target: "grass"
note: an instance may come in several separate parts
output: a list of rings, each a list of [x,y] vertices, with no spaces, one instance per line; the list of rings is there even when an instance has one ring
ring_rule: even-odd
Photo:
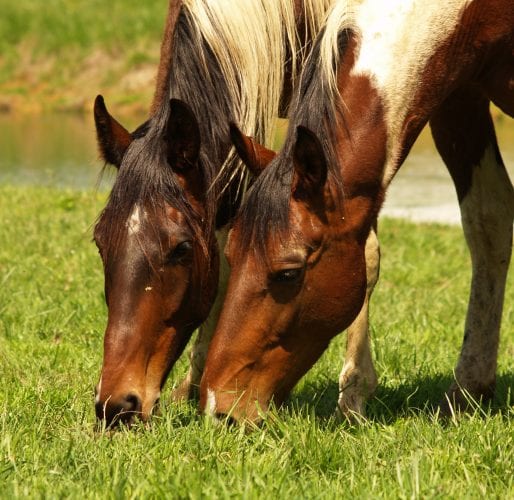
[[[147,112],[154,91],[161,39],[168,5],[168,0],[0,0],[0,112],[19,112],[28,113],[54,111],[73,111],[90,112],[96,95],[100,93],[105,94],[111,111],[124,114]],[[499,114],[495,108],[495,116]]]
[[[152,39],[159,40],[163,24],[163,16],[169,3],[161,0],[115,0],[108,3],[98,0],[47,0],[44,7],[36,0],[24,0],[24,2],[14,2],[10,0],[1,0],[0,5],[2,12],[0,28],[4,36],[0,42],[0,47],[3,51],[30,40],[34,43],[34,56],[65,53],[70,47],[82,50],[89,50],[101,46],[114,50],[121,50],[134,41]]]
[[[149,97],[153,91],[153,78],[158,60],[160,43],[168,2],[164,0],[82,0],[25,0],[18,2],[11,0],[0,0],[0,103],[4,109],[79,109],[90,106],[95,93],[107,88],[113,91],[114,104],[122,103],[128,95],[136,94],[148,107]]]
[[[514,384],[514,280],[510,276],[504,313],[497,397],[492,406],[449,422],[436,422],[430,409],[449,384],[461,339],[469,283],[469,257],[459,228],[383,220],[380,229],[383,256],[382,275],[372,303],[373,349],[381,385],[369,406],[369,418],[358,428],[335,422],[331,417],[337,394],[336,382],[344,349],[344,334],[338,337],[317,365],[299,384],[285,407],[273,412],[262,428],[248,435],[240,428],[217,427],[197,415],[195,405],[167,403],[151,425],[109,435],[94,433],[93,387],[99,373],[105,317],[102,268],[91,240],[90,226],[104,202],[104,194],[46,188],[4,186],[0,188],[0,396],[0,496],[46,498],[125,498],[148,497],[197,498],[478,498],[506,498],[514,496],[514,414],[509,393]],[[186,370],[182,360],[173,372],[165,394]]]

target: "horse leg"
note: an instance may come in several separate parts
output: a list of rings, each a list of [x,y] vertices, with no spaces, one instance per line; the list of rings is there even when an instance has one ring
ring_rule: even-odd
[[[197,398],[199,387],[205,364],[208,348],[219,318],[223,304],[229,276],[229,267],[223,252],[228,233],[227,230],[222,230],[217,233],[217,238],[220,251],[220,273],[218,291],[215,301],[207,319],[200,327],[189,355],[189,367],[188,372],[184,380],[178,384],[172,393],[172,400],[179,401]]]
[[[365,250],[367,277],[367,288],[364,303],[357,317],[347,331],[347,347],[345,361],[339,379],[339,396],[337,412],[350,419],[358,415],[365,416],[365,404],[368,398],[374,391],[377,385],[377,379],[370,350],[369,333],[369,304],[370,298],[379,276],[380,253],[379,244],[375,229],[371,229],[367,240]]]
[[[466,409],[469,395],[478,400],[490,398],[494,395],[500,327],[506,278],[511,255],[514,213],[514,190],[508,176],[498,148],[492,119],[489,110],[489,100],[478,87],[467,87],[456,92],[445,101],[430,123],[436,145],[454,181],[459,200],[463,229],[471,255],[472,265],[472,281],[463,344],[455,372],[455,381],[447,391],[446,398],[441,404],[441,412],[450,413],[453,407]]]

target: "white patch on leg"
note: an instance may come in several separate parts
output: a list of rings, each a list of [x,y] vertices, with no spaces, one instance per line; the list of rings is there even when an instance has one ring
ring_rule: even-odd
[[[471,189],[464,198],[461,205],[463,221],[468,225],[476,225],[481,228],[488,228],[494,237],[497,233],[493,230],[495,225],[511,227],[514,216],[513,193],[509,178],[504,169],[499,167],[495,149],[491,144],[486,149],[478,167],[474,167]],[[477,224],[477,214],[479,214],[481,222]],[[485,218],[487,224],[483,224]]]
[[[100,380],[97,386],[96,391],[95,399],[95,403],[98,403],[100,400],[101,389],[102,383],[102,378],[100,378]]]
[[[471,293],[465,328],[466,334],[456,371],[456,378],[463,388],[472,391],[477,387],[490,385],[494,382],[506,276],[511,256],[512,238],[512,227],[514,219],[514,190],[505,169],[498,164],[495,148],[490,144],[485,151],[479,165],[474,167],[471,187],[461,203],[462,223],[472,258],[473,273]]]
[[[344,365],[339,378],[339,397],[338,404],[340,413],[353,420],[357,415],[365,416],[365,404],[368,398],[374,391],[378,382],[370,350],[369,327],[369,301],[375,285],[378,279],[380,259],[380,252],[378,239],[373,229],[367,239],[365,251],[367,275],[367,290],[364,303],[357,317],[347,331],[347,348]]]

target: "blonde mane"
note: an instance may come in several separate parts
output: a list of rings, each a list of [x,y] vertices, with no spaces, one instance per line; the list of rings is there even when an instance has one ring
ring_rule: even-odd
[[[216,1],[196,0],[183,0],[182,7],[194,21],[198,46],[207,46],[218,63],[233,106],[233,119],[243,132],[268,147],[272,146],[275,134],[275,126],[286,75],[286,63],[292,68],[292,82],[294,87],[307,49],[302,43],[300,34],[297,29],[297,15],[294,0],[220,0]],[[335,0],[303,0],[302,5],[307,40],[313,40],[323,25],[326,13]],[[239,175],[242,184],[246,177],[241,175],[241,164],[232,149],[218,175],[226,177],[228,168],[228,181]]]
[[[183,0],[183,6],[196,21],[198,40],[201,44],[201,36],[207,42],[220,66],[228,88],[238,108],[235,118],[244,132],[267,145],[271,145],[274,137],[274,126],[284,82],[285,62],[289,53],[292,57],[293,79],[299,70],[298,57],[304,54],[304,47],[300,45],[300,40],[297,32],[294,1],[260,0],[221,0],[213,2],[202,0]],[[334,0],[303,0],[303,6],[308,34],[313,38],[320,29],[326,12]]]
[[[320,61],[322,85],[327,86],[330,91],[335,94],[338,93],[337,86],[337,67],[340,56],[339,43],[339,34],[345,29],[350,29],[356,31],[355,17],[357,8],[363,3],[363,0],[339,0],[327,14],[324,31],[320,41]]]

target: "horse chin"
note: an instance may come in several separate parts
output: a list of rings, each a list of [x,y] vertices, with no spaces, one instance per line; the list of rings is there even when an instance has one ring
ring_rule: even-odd
[[[138,417],[140,421],[147,422],[150,420],[152,416],[158,415],[160,412],[160,393],[155,396],[153,396],[148,400],[148,404],[143,403],[143,408],[141,413]]]
[[[251,381],[245,384],[246,389],[241,390],[229,389],[228,386],[223,388],[215,388],[207,387],[205,391],[201,391],[200,408],[207,417],[212,419],[216,423],[223,424],[231,426],[236,424],[247,426],[250,430],[260,425],[268,412],[271,402],[275,405],[280,404],[279,398],[274,395],[269,389],[262,386],[260,391],[255,387],[260,384]]]
[[[231,397],[225,405],[221,402],[224,398],[220,397],[220,408],[211,409],[205,411],[206,416],[214,421],[216,424],[229,426],[240,425],[246,426],[249,430],[258,427],[263,421],[268,410],[268,404],[254,399],[249,400],[242,404],[238,404],[238,400],[234,401]]]
[[[308,349],[294,350],[288,342],[281,344],[279,348],[268,351],[259,362],[249,364],[247,369],[240,369],[236,364],[228,365],[232,355],[226,359],[215,360],[222,369],[210,371],[207,368],[202,381],[200,407],[205,414],[222,422],[250,424],[249,429],[258,425],[265,419],[271,408],[279,408],[288,397],[294,386],[319,358],[328,346],[329,340],[328,336],[315,344],[310,344]]]

